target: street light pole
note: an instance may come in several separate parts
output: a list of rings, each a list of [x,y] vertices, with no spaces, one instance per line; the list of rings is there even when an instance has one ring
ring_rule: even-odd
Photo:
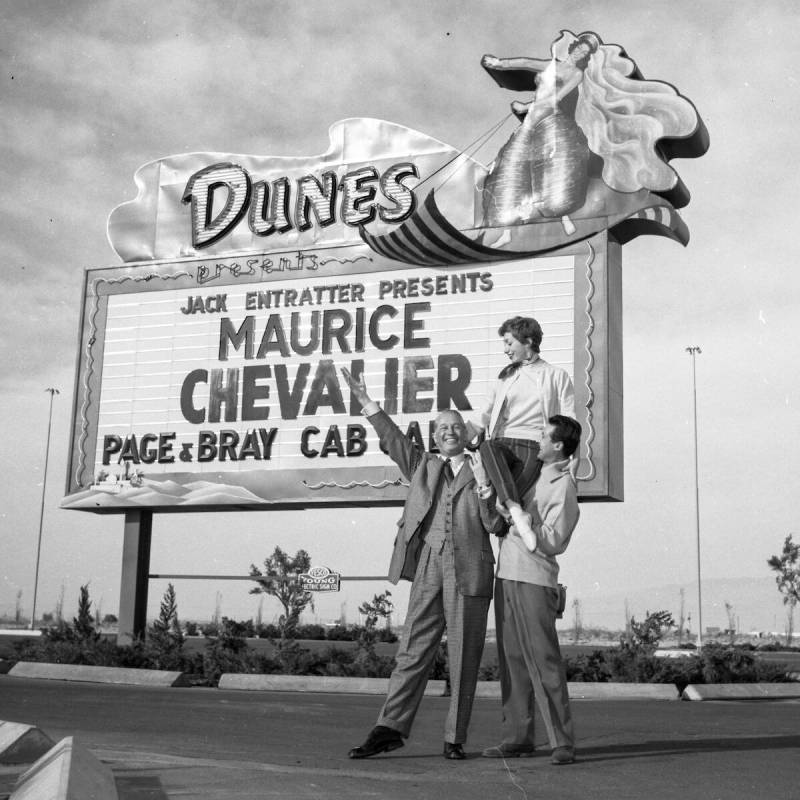
[[[43,527],[43,520],[45,505],[45,496],[49,454],[49,450],[52,422],[53,399],[55,394],[60,394],[59,390],[54,388],[48,388],[44,391],[50,392],[50,398],[45,458],[44,466],[43,483],[38,538],[34,586],[33,605],[30,626],[30,630],[34,629],[36,614],[36,608],[41,547]]]
[[[700,525],[699,498],[698,444],[697,423],[696,362],[696,356],[702,353],[700,346],[690,346],[685,348],[692,358],[693,419],[694,446],[695,486],[695,517],[697,561],[698,625],[698,633],[697,642],[698,650],[702,648],[703,644],[701,572]]]

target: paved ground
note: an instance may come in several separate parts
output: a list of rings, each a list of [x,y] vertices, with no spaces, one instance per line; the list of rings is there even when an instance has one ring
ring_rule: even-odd
[[[545,751],[533,759],[492,760],[476,757],[479,750],[498,741],[500,716],[496,700],[476,700],[466,762],[447,762],[441,758],[441,731],[447,699],[425,697],[411,738],[402,750],[363,761],[348,760],[347,749],[361,742],[374,720],[382,699],[374,696],[220,691],[212,689],[163,689],[31,680],[0,676],[0,719],[35,724],[56,740],[71,734],[112,767],[121,800],[284,798],[414,800],[458,798],[465,800],[532,800],[536,798],[575,800],[722,800],[757,797],[784,800],[800,799],[797,765],[800,761],[800,702],[575,701],[574,713],[579,734],[579,762],[569,767],[551,767]],[[0,800],[6,799],[21,768],[0,766]]]

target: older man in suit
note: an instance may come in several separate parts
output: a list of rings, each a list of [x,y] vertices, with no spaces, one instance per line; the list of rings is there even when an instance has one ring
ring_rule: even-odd
[[[350,758],[364,758],[403,747],[403,739],[408,737],[439,645],[446,630],[451,692],[451,701],[445,725],[443,756],[457,761],[466,758],[463,749],[473,703],[492,592],[494,559],[489,533],[503,533],[504,523],[496,510],[493,496],[479,497],[469,457],[465,452],[466,426],[458,411],[442,411],[435,420],[434,440],[441,455],[429,454],[410,440],[367,394],[363,376],[357,380],[344,368],[343,374],[387,451],[410,484],[390,564],[389,577],[394,584],[402,578],[412,581],[405,631],[396,655],[396,666],[390,678],[387,696],[376,724],[363,744],[349,751]]]

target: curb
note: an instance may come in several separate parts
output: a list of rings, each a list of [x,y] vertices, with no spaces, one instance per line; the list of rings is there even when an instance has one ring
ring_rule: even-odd
[[[650,700],[675,701],[681,699],[677,687],[673,684],[627,683],[603,683],[573,682],[568,684],[569,699],[598,700]]]
[[[789,683],[723,684],[693,684],[686,687],[680,696],[674,684],[569,682],[568,686],[569,698],[576,700],[765,700],[800,699],[800,681]],[[56,664],[37,662],[17,662],[8,672],[9,676],[16,677],[159,687],[185,687],[194,685],[187,672]],[[224,673],[220,678],[218,689],[234,690],[369,694],[386,694],[389,678],[362,678]],[[478,681],[475,697],[500,699],[500,681]],[[430,680],[425,691],[426,696],[445,696],[446,681]]]
[[[119,684],[128,684],[144,686],[161,686],[174,687],[191,685],[188,678],[183,672],[127,668],[56,664],[37,662],[17,662],[8,672],[9,676],[18,677]]]
[[[357,678],[353,677],[297,676],[271,674],[267,675],[257,674],[225,673],[220,677],[218,689],[225,689],[259,691],[307,692],[329,693],[384,694],[388,691],[389,678]],[[425,691],[425,696],[444,696],[446,685],[444,680],[428,680]]]
[[[357,678],[225,673],[220,677],[219,688],[229,690],[272,691],[299,692],[385,694],[388,688],[389,678]],[[609,699],[625,699],[680,700],[676,687],[670,684],[600,683],[574,683],[567,683],[570,699],[596,700]],[[475,696],[496,699],[501,698],[501,690],[499,681],[478,681]],[[425,691],[426,696],[444,696],[446,689],[445,680],[428,680]]]
[[[589,682],[569,682],[567,686],[570,700],[638,700],[642,699],[674,701],[680,699],[677,689],[673,684],[622,683],[614,682],[605,683]],[[478,683],[475,696],[487,698],[500,699],[501,695],[500,683],[496,681]]]
[[[682,699],[693,701],[726,700],[775,700],[800,699],[800,684],[793,683],[757,684],[743,684],[691,684],[686,687],[681,695]]]

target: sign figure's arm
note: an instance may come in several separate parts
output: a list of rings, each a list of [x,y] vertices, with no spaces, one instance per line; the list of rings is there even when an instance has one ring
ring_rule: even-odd
[[[481,64],[500,87],[515,91],[536,91],[538,74],[544,70],[550,62],[547,60],[525,57],[500,58],[487,54],[481,58]]]

